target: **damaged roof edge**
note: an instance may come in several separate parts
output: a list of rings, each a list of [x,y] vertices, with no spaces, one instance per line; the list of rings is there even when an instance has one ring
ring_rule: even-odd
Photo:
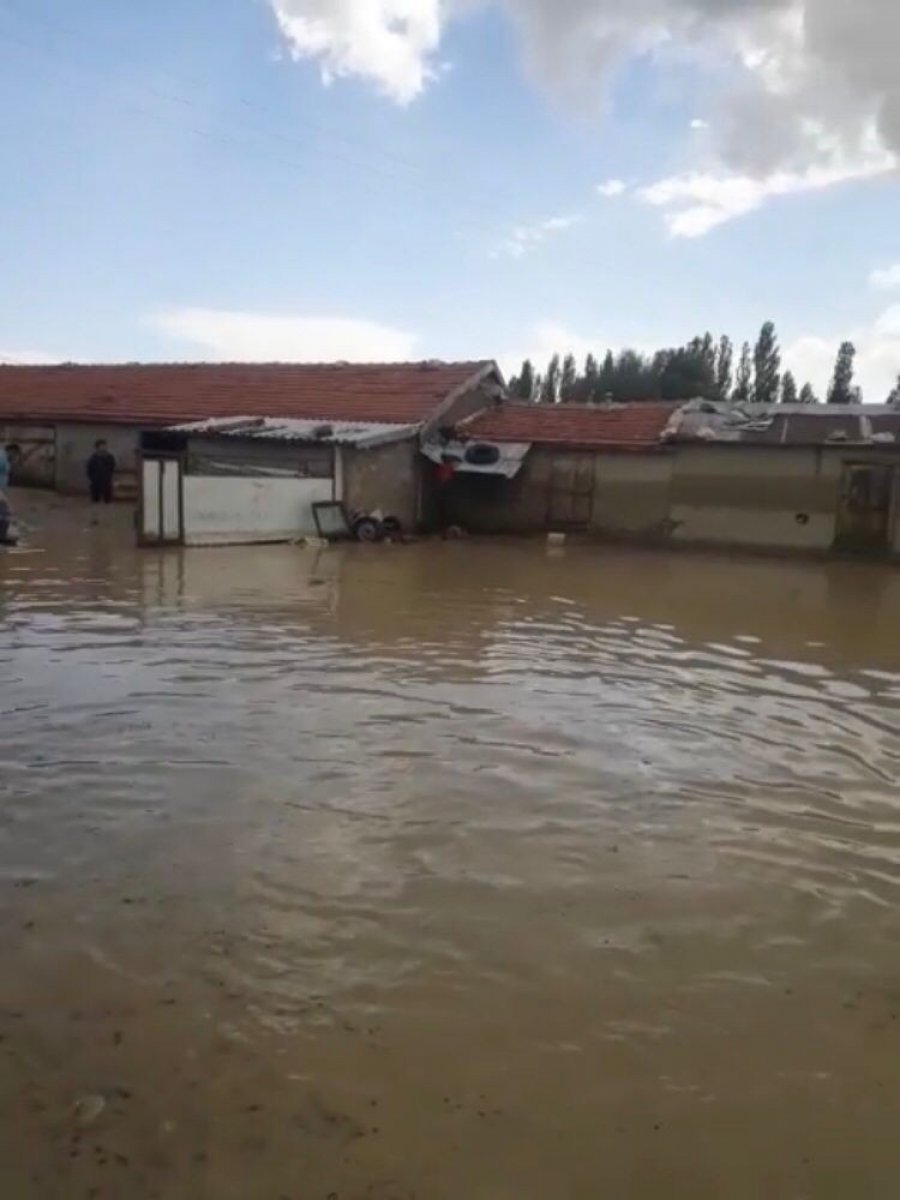
[[[885,405],[790,405],[786,406],[730,405],[698,399],[684,405],[674,412],[663,434],[663,440],[669,444],[696,443],[776,447],[880,446],[900,449],[900,411]]]
[[[326,445],[347,445],[362,449],[371,449],[415,438],[421,429],[421,424],[401,424],[382,422],[359,422],[257,417],[248,416],[236,418],[212,418],[197,422],[190,422],[168,427],[166,432],[201,438],[220,438],[275,442],[308,442]]]

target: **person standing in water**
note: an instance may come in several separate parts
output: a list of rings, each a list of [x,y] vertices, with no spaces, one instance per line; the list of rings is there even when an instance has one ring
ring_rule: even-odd
[[[101,439],[96,442],[94,452],[87,461],[86,468],[92,502],[110,504],[113,500],[113,486],[116,469],[116,460],[108,448],[107,442]]]

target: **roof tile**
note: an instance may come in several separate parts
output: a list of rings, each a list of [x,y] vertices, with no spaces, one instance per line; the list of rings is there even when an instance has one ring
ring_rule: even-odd
[[[212,364],[0,366],[0,420],[95,422],[154,426],[252,413],[274,418],[323,419],[418,424],[426,420],[449,395],[491,364],[487,362],[367,364]]]
[[[676,405],[646,402],[603,408],[577,404],[539,405],[535,404],[509,404],[476,416],[465,428],[472,438],[502,442],[528,442],[542,444],[564,445],[572,448],[648,449],[658,444]]]

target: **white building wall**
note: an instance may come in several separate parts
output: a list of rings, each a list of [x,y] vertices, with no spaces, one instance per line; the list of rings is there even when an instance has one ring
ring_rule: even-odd
[[[334,497],[334,482],[329,479],[272,478],[186,475],[183,480],[185,544],[194,546],[288,541],[317,533],[312,507],[317,502],[331,501]]]

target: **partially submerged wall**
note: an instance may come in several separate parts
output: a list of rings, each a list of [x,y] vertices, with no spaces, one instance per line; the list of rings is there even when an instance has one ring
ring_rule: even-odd
[[[397,517],[407,530],[415,528],[419,521],[419,493],[422,468],[427,466],[426,461],[419,453],[417,438],[366,450],[343,447],[340,452],[341,468],[339,474],[343,499],[348,510],[370,512],[380,509],[384,515]]]
[[[186,476],[183,481],[184,535],[186,545],[206,545],[288,541],[302,536],[315,536],[317,531],[312,508],[314,503],[332,500],[333,485],[331,479],[261,478],[226,476]]]
[[[447,492],[447,507],[454,522],[475,533],[533,533],[558,528],[577,528],[613,536],[655,539],[666,535],[672,465],[671,455],[660,453],[607,453],[573,452],[562,448],[534,447],[527,455],[521,470],[514,480],[460,473]]]
[[[595,488],[591,527],[607,535],[635,538],[642,540],[657,540],[668,536],[673,455],[661,453],[628,453],[624,454],[597,454],[595,460]]]
[[[832,460],[815,448],[761,447],[721,445],[679,447],[673,472],[671,513],[673,541],[695,544],[746,546],[759,548],[825,551],[834,543],[835,519],[842,466],[840,459]]]
[[[445,496],[451,520],[476,533],[534,533],[556,528],[590,530],[604,536],[676,544],[824,553],[833,549],[844,470],[848,464],[888,463],[894,471],[894,504],[890,534],[891,551],[900,556],[900,466],[895,455],[873,446],[773,447],[720,443],[682,445],[654,453],[591,453],[541,447],[532,448],[518,477],[513,481],[459,474]],[[593,477],[585,469],[587,459],[593,463]]]

